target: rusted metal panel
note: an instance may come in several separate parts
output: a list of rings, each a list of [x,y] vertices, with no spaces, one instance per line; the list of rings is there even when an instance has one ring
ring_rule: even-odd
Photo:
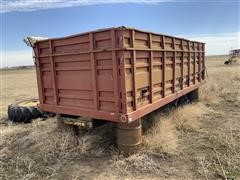
[[[185,39],[129,28],[119,27],[94,31],[61,38],[39,41],[36,45],[35,49],[37,64],[37,74],[40,102],[40,107],[46,111],[83,116],[87,116],[98,119],[104,119],[116,122],[130,122],[137,119],[195,89],[205,82],[205,72],[204,43],[190,41]]]

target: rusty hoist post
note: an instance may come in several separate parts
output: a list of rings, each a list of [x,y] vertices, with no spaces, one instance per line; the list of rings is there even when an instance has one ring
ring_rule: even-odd
[[[117,143],[119,150],[127,154],[133,153],[138,151],[141,147],[142,143],[142,126],[141,119],[138,119],[133,122],[129,124],[125,123],[118,123],[117,126]]]

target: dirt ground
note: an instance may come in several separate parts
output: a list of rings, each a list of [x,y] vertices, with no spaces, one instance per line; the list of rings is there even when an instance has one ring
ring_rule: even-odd
[[[199,102],[176,107],[166,107],[144,118],[144,126],[143,147],[140,152],[129,157],[125,157],[119,153],[115,146],[115,130],[114,125],[110,123],[98,128],[87,131],[81,130],[79,137],[75,137],[71,132],[62,132],[56,129],[56,118],[50,118],[44,121],[38,119],[29,124],[13,124],[7,120],[7,106],[16,101],[37,97],[36,79],[34,69],[24,70],[9,70],[1,72],[1,109],[0,131],[1,135],[0,148],[0,179],[98,179],[240,179],[240,81],[240,65],[236,64],[227,66],[223,64],[227,56],[208,56],[207,61],[207,83],[200,90],[200,98]]]

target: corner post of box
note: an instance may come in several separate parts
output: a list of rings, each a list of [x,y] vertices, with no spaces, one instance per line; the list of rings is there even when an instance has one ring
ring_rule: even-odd
[[[137,110],[137,94],[136,79],[136,57],[135,42],[135,31],[136,30],[132,29],[132,35],[131,33],[132,38],[132,42],[130,43],[132,43],[133,53],[133,61],[132,65],[133,73],[132,72],[133,78],[133,88],[134,104],[134,110]]]
[[[153,34],[149,33],[149,45],[150,55],[150,59],[149,66],[150,66],[149,70],[150,76],[149,75],[150,79],[149,77],[150,84],[149,85],[150,89],[149,87],[150,93],[150,103],[154,102],[153,101],[153,57],[152,42],[152,35]]]
[[[194,55],[194,60],[193,73],[194,74],[193,77],[193,83],[196,84],[196,49],[197,51],[196,47],[196,43],[194,42],[193,41],[193,45],[194,53],[193,51]]]
[[[181,81],[179,82],[181,82],[180,86],[182,90],[184,87],[184,48],[183,41],[181,38],[181,51],[182,49],[181,56]]]
[[[37,77],[38,91],[40,104],[43,104],[44,102],[44,98],[43,94],[44,90],[43,85],[42,76],[40,66],[41,65],[40,62],[40,55],[39,46],[37,42],[33,50],[35,54],[36,63],[35,64],[36,71]]]
[[[166,95],[166,76],[165,78],[166,74],[165,76],[166,66],[166,56],[165,41],[165,37],[166,36],[162,35],[162,43],[163,55],[162,70],[162,93],[163,99]]]
[[[173,93],[175,93],[176,85],[176,48],[175,43],[175,39],[173,36],[172,40],[173,44],[173,48],[174,52],[172,53],[174,53],[173,60],[173,88],[172,89]]]
[[[120,79],[120,83],[121,93],[120,92],[121,104],[122,112],[127,112],[127,98],[126,94],[125,73],[126,73],[125,70],[125,56],[124,58],[125,49],[124,51],[125,47],[124,41],[125,37],[124,36],[125,28],[121,28],[120,35],[122,40],[119,42],[121,42],[119,46],[120,46],[122,50],[119,51],[121,55],[119,60],[120,62],[119,61],[120,67],[119,66],[120,70],[120,76],[119,74]]]
[[[191,58],[191,54],[190,41],[188,41],[188,88],[190,86],[191,76],[190,72]]]
[[[94,53],[94,40],[93,33],[89,33],[90,50],[90,52],[91,65],[92,73],[92,87],[94,104],[94,108],[97,112],[98,108],[98,98],[97,85],[96,78],[97,80],[96,71],[96,65]]]
[[[55,64],[53,56],[53,53],[52,40],[49,40],[49,47],[50,53],[49,51],[50,55],[50,58],[51,68],[52,82],[53,86],[54,100],[56,105],[58,105],[58,91],[56,77],[56,73]]]
[[[119,96],[118,79],[118,65],[116,55],[116,49],[115,51],[116,46],[116,42],[115,29],[112,29],[111,32],[112,49],[112,62],[113,60],[112,64],[113,72],[112,70],[113,74],[113,79],[114,87],[113,85],[114,90],[114,94],[115,108],[115,112],[118,113],[119,111]]]

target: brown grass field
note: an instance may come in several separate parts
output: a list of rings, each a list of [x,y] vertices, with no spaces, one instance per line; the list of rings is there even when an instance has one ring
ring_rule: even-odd
[[[110,123],[98,128],[87,131],[82,130],[79,137],[75,137],[71,132],[61,132],[56,127],[56,118],[50,118],[44,121],[38,119],[29,124],[13,124],[7,120],[7,105],[17,101],[37,97],[37,91],[35,73],[35,69],[21,70],[5,70],[1,72],[1,110],[0,131],[1,135],[0,148],[0,179],[104,179],[226,179],[240,179],[240,68],[239,64],[225,66],[223,64],[227,56],[208,56],[207,61],[207,83],[200,90],[200,102],[174,108],[165,108],[147,117],[153,124],[145,131],[143,147],[139,153],[126,157],[122,156],[117,150],[114,143],[115,139],[114,126]]]

